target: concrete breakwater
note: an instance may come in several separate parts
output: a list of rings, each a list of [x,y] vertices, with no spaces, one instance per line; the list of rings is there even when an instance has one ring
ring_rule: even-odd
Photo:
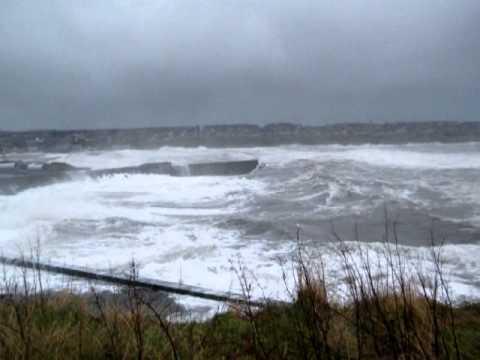
[[[100,176],[116,174],[156,174],[176,176],[218,176],[241,175],[250,173],[259,165],[258,160],[245,160],[243,161],[207,162],[203,163],[196,163],[184,165],[174,165],[170,162],[148,163],[136,166],[96,170],[87,172],[91,176]]]
[[[256,307],[263,306],[267,303],[274,300],[267,300],[263,302],[258,301],[254,301],[241,294],[229,292],[215,291],[195,286],[159,280],[144,278],[136,278],[114,274],[113,273],[97,271],[87,268],[40,262],[21,258],[12,258],[0,256],[0,263],[7,265],[30,269],[37,271],[47,272],[65,275],[72,277],[91,281],[95,281],[123,286],[143,288],[155,291],[160,291],[171,294],[175,294],[222,302],[242,304],[249,304]]]
[[[0,193],[7,194],[16,193],[30,187],[45,185],[52,182],[61,181],[66,181],[77,175],[81,175],[95,178],[105,176],[120,174],[149,174],[179,176],[222,176],[243,175],[252,172],[259,164],[258,160],[254,159],[252,160],[198,163],[183,165],[174,165],[169,162],[146,163],[136,166],[100,169],[93,170],[88,168],[84,168],[76,167],[70,164],[61,162],[41,163],[27,163],[19,161],[4,161],[0,162]]]

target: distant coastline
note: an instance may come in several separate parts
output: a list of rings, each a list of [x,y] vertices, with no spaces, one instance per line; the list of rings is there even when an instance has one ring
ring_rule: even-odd
[[[85,150],[96,150],[116,148],[132,148],[145,149],[166,146],[177,146],[194,147],[198,146],[217,147],[230,147],[271,146],[293,144],[315,145],[320,144],[392,144],[434,142],[461,142],[480,141],[480,122],[401,122],[397,123],[347,123],[317,126],[307,126],[290,123],[275,123],[262,126],[247,124],[142,128],[121,129],[49,130],[14,131],[0,131],[0,152],[27,151],[65,152]]]

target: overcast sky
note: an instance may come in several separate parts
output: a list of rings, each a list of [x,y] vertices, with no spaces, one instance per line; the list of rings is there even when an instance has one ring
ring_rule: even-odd
[[[377,121],[480,120],[480,1],[475,0],[120,0],[0,0],[0,129],[128,127],[224,123],[265,123],[281,121],[315,124],[338,122]]]

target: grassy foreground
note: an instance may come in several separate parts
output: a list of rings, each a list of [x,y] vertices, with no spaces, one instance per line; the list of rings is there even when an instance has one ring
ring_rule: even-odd
[[[121,289],[119,295],[106,297],[92,290],[89,296],[75,294],[70,291],[53,293],[43,290],[41,272],[34,273],[34,281],[29,283],[25,271],[23,278],[16,282],[4,278],[1,288],[0,307],[0,359],[268,359],[480,359],[480,303],[454,303],[442,266],[442,259],[439,249],[432,247],[433,272],[411,271],[397,243],[386,244],[379,270],[368,253],[354,254],[348,245],[342,244],[338,250],[345,276],[336,283],[328,286],[325,275],[327,271],[321,259],[309,259],[300,245],[290,274],[295,285],[289,292],[291,301],[287,303],[266,303],[261,309],[249,304],[252,286],[241,267],[237,273],[247,304],[226,304],[226,310],[207,320],[199,321],[185,315],[175,315],[178,308],[170,301],[154,301],[151,293],[135,287]],[[131,277],[138,276],[132,263]]]
[[[365,299],[359,304],[341,305],[329,302],[320,291],[307,289],[299,293],[297,301],[290,305],[270,305],[259,311],[245,306],[231,309],[206,321],[171,322],[156,309],[143,302],[138,294],[131,294],[127,306],[104,305],[100,298],[95,306],[84,298],[67,293],[25,298],[3,297],[0,303],[0,359],[62,359],[66,358],[89,359],[350,359],[430,359],[451,358],[480,359],[480,304],[467,304],[451,309],[445,305],[427,302],[422,298],[408,297],[406,304],[400,296],[394,296]]]

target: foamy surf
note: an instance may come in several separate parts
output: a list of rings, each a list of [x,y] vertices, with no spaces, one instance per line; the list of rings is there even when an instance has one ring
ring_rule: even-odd
[[[390,210],[390,215],[399,221],[401,245],[410,261],[430,266],[426,257],[429,227],[434,225],[440,240],[444,234],[447,242],[444,248],[445,264],[456,294],[467,298],[479,296],[479,285],[474,275],[480,272],[476,259],[480,256],[480,194],[477,183],[480,175],[480,145],[475,143],[462,144],[284,146],[263,148],[193,149],[167,147],[154,150],[124,150],[62,154],[16,154],[17,158],[35,158],[39,161],[51,160],[67,162],[75,166],[95,168],[133,166],[146,162],[169,161],[175,164],[257,158],[263,165],[249,176],[214,177],[174,177],[163,175],[113,175],[92,179],[80,176],[71,180],[29,189],[14,195],[0,196],[0,245],[3,253],[10,256],[29,253],[33,246],[40,245],[42,259],[103,270],[125,271],[133,258],[140,265],[140,275],[225,291],[239,291],[238,268],[244,266],[248,269],[258,298],[264,296],[284,299],[288,296],[282,274],[295,251],[296,224],[301,225],[303,238],[327,258],[332,283],[342,276],[341,266],[331,249],[331,222],[347,241],[352,239],[353,225],[357,221],[364,245],[375,251],[383,230],[384,205]]]

